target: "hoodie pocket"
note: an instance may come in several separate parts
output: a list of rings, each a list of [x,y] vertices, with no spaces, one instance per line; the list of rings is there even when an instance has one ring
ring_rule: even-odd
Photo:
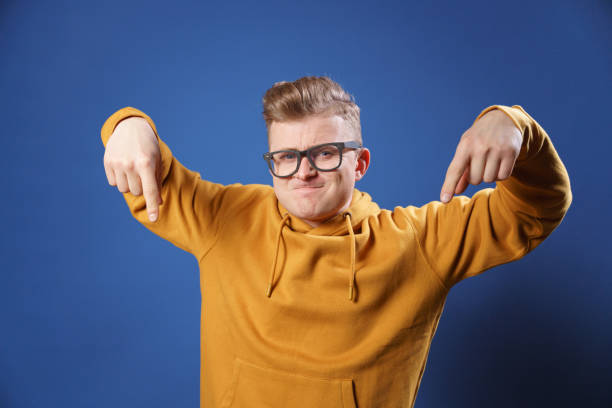
[[[353,387],[353,379],[320,378],[301,375],[269,368],[261,367],[235,357],[232,383],[222,399],[221,408],[251,408],[255,407],[278,408],[290,407],[295,408],[357,408]]]

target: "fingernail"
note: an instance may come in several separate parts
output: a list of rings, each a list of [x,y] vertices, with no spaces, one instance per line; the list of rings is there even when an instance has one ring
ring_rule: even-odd
[[[155,221],[157,217],[156,214],[152,213],[150,213],[149,215],[149,219],[152,223],[153,222]]]
[[[450,199],[450,195],[447,193],[443,193],[441,198],[442,198],[443,203],[444,202],[448,202]]]

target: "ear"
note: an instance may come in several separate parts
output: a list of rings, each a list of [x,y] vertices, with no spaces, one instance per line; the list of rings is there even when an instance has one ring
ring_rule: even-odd
[[[365,147],[360,149],[359,154],[356,161],[355,168],[355,182],[363,178],[366,172],[369,167],[370,161],[370,151]]]

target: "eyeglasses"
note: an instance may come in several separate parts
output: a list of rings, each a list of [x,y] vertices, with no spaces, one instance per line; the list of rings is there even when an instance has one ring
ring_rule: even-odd
[[[358,149],[362,147],[358,142],[352,141],[340,142],[327,143],[313,146],[308,149],[301,151],[293,149],[282,150],[266,153],[262,156],[266,161],[273,175],[280,178],[284,178],[292,176],[298,171],[303,157],[306,157],[311,166],[319,171],[332,171],[337,169],[341,166],[344,149]]]

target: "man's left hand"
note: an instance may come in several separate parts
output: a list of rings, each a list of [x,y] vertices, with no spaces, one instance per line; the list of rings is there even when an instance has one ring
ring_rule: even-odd
[[[507,178],[511,175],[523,141],[523,135],[510,118],[502,111],[497,108],[488,112],[475,122],[468,130],[464,132],[457,147],[456,152],[447,170],[445,179],[440,196],[442,202],[446,203],[452,198],[453,194],[460,194],[467,188],[468,184],[479,185],[482,181],[489,183]]]

